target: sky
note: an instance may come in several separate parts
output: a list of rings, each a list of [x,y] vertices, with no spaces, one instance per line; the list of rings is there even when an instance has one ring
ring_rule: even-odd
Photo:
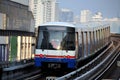
[[[57,0],[59,4],[59,7],[62,8],[66,8],[71,9],[74,13],[74,15],[80,15],[80,11],[83,10],[89,10],[94,14],[97,12],[101,12],[102,13],[104,18],[109,18],[118,17],[119,16],[120,18],[120,0]],[[15,1],[20,2],[24,4],[28,4],[28,0],[12,0]]]
[[[58,1],[60,8],[66,8],[71,9],[74,13],[74,15],[80,15],[80,11],[83,10],[89,10],[94,14],[97,12],[101,12],[102,13],[104,18],[109,18],[118,17],[119,16],[120,18],[120,0],[58,0]]]

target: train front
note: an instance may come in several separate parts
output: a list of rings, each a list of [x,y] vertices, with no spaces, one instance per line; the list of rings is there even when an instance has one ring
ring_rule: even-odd
[[[63,67],[70,68],[75,68],[76,64],[75,47],[75,27],[63,25],[41,25],[43,26],[39,26],[38,31],[38,35],[36,44],[35,57],[35,66],[47,68],[59,68]]]

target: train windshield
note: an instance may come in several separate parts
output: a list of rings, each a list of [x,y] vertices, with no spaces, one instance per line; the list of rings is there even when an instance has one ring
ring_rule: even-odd
[[[58,50],[75,50],[75,29],[70,27],[58,27],[60,26],[52,27],[53,26],[49,27],[51,26],[45,27],[47,26],[41,26],[40,28],[39,26],[38,35],[36,48],[39,49],[43,49]]]

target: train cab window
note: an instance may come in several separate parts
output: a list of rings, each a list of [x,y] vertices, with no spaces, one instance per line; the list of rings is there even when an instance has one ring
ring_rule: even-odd
[[[64,50],[75,50],[75,33],[71,32],[67,32],[66,34],[65,32],[62,40],[63,40],[61,43],[61,49]]]
[[[42,27],[40,31],[39,29],[38,35],[36,48],[39,49],[43,49],[58,50],[75,50],[75,32],[70,30],[74,30],[70,28],[67,28],[67,30],[63,29],[60,29],[60,26],[58,30],[57,31],[55,28],[51,27],[53,28],[48,27],[50,28],[45,29],[45,26],[42,30]],[[55,30],[52,30],[54,29],[55,29]]]
[[[60,43],[62,40],[62,32],[58,31],[51,31],[50,33],[49,31],[50,35],[49,43],[52,44],[53,49],[60,49]]]

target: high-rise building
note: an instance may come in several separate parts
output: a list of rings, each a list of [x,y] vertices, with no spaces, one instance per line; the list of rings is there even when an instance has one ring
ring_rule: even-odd
[[[58,21],[65,22],[73,22],[73,12],[69,9],[61,9],[60,14],[60,19],[59,17],[60,20]]]
[[[91,11],[89,10],[82,10],[80,16],[80,22],[83,23],[91,21]]]
[[[58,10],[59,10],[57,1],[55,0],[29,0],[29,7],[31,8],[29,8],[32,12],[34,16],[35,22],[35,27],[37,27],[41,24],[47,22],[59,21],[58,20]]]

